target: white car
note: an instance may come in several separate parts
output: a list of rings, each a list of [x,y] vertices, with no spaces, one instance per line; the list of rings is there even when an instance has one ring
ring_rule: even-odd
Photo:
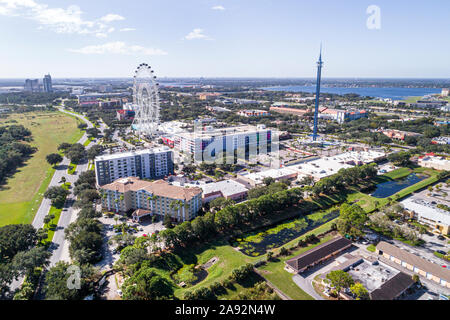
[[[121,290],[119,289],[115,291],[117,292],[117,293],[121,298],[123,294]]]

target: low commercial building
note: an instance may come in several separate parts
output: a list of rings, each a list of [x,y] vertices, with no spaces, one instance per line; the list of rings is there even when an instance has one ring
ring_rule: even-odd
[[[222,197],[226,199],[230,199],[236,201],[236,202],[244,200],[247,196],[248,190],[244,185],[236,181],[232,180],[225,180],[223,181],[203,184],[197,185],[202,189],[202,193],[203,203],[207,203],[219,197]]]
[[[443,106],[446,106],[448,102],[443,100],[419,100],[415,103],[410,104],[414,107],[421,108],[439,108]]]
[[[354,166],[362,165],[381,161],[386,158],[385,152],[373,150],[369,150],[365,151],[351,151],[333,156],[320,158],[294,165],[288,166],[289,169],[297,171],[299,178],[305,176],[309,176],[313,177],[315,181],[319,181],[321,179],[335,174],[340,170],[350,168]]]
[[[255,117],[268,116],[269,114],[269,112],[264,110],[260,110],[252,109],[250,110],[240,110],[238,113],[238,115],[246,117]]]
[[[243,180],[249,183],[253,187],[264,184],[264,178],[272,178],[277,181],[284,180],[295,180],[299,173],[294,170],[285,167],[283,168],[275,169],[271,169],[259,172],[243,174],[238,174],[238,178]]]
[[[350,240],[340,236],[317,246],[312,249],[305,252],[285,262],[285,269],[290,272],[297,273],[301,273],[329,259],[338,255],[352,246],[352,242]]]
[[[408,136],[412,136],[417,137],[421,136],[421,134],[413,132],[410,132],[392,129],[388,129],[384,130],[380,130],[381,132],[382,133],[392,139],[403,140]]]
[[[193,219],[202,206],[202,189],[195,187],[186,187],[174,186],[163,180],[159,180],[151,182],[142,180],[136,177],[129,177],[116,180],[112,183],[104,185],[99,188],[101,195],[102,209],[106,211],[113,211],[119,213],[125,213],[135,210],[132,214],[133,219],[139,221],[139,219],[146,215],[157,215],[161,217],[168,215],[174,220],[181,222]]]
[[[415,217],[418,221],[418,222],[429,226],[435,230],[442,234],[449,235],[450,233],[450,212],[439,208],[435,206],[420,199],[415,199],[411,197],[401,201],[401,203],[405,210],[409,211],[413,217]]]
[[[341,124],[342,123],[359,119],[368,116],[367,112],[364,110],[347,110],[335,109],[323,108],[319,110],[318,117],[322,119],[335,121]],[[273,105],[270,107],[270,111],[281,113],[294,114],[292,115],[302,116],[307,113],[312,113],[315,111],[312,109],[302,109],[282,106],[282,107]]]
[[[289,114],[300,116],[304,116],[303,115],[308,112],[313,112],[309,109],[305,109],[307,108],[302,109],[298,108],[285,107],[271,106],[269,110],[273,112]]]
[[[370,293],[371,300],[394,300],[400,297],[415,283],[411,276],[402,272],[400,272],[387,281],[379,288]]]
[[[380,241],[376,247],[376,253],[406,269],[435,282],[445,287],[450,288],[450,270],[443,268],[439,265],[428,261],[400,248],[383,241]]]
[[[323,282],[326,278],[326,275],[330,272],[340,270],[348,273],[356,283],[360,283],[366,288],[369,293],[371,300],[395,300],[402,296],[414,283],[412,276],[402,272],[386,264],[371,256],[364,257],[359,255],[354,255],[347,253],[336,258],[337,265],[321,276]],[[353,299],[349,293],[344,296],[349,299]]]
[[[137,151],[118,153],[107,155],[102,155],[95,158],[95,167],[96,181],[98,185],[102,185],[110,183],[118,178],[133,177],[137,177],[151,179],[160,179],[165,177],[174,173],[173,152],[167,147],[162,148],[146,149]]]
[[[450,170],[450,160],[448,160],[442,157],[434,156],[426,156],[422,157],[419,157],[418,162],[419,165],[423,167],[432,168],[438,170]]]
[[[116,111],[116,116],[119,121],[133,120],[135,115],[135,111],[129,110],[125,110],[121,109]]]
[[[211,92],[202,92],[204,93],[199,93],[197,94],[200,100],[212,100],[217,98],[222,95],[221,93]]]
[[[433,138],[431,142],[433,144],[440,144],[445,145],[450,144],[450,136],[442,136],[434,138]],[[435,124],[436,126],[436,123]]]
[[[287,167],[298,172],[298,177],[311,176],[316,182],[323,178],[330,176],[337,173],[341,169],[345,169],[353,167],[353,165],[347,164],[341,161],[337,161],[332,159],[332,157],[326,157],[315,160],[301,163],[300,164]]]

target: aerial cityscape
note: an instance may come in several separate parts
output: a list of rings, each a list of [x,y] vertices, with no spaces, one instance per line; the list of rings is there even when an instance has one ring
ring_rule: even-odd
[[[282,300],[450,300],[450,68],[448,35],[450,3],[408,2],[408,9],[384,0],[376,4],[349,1],[338,9],[331,0],[315,5],[311,1],[261,2],[250,1],[134,2],[155,16],[153,23],[140,13],[132,13],[125,2],[54,2],[0,0],[0,27],[16,26],[20,44],[7,31],[0,61],[0,293],[0,300],[176,300],[179,304],[172,314],[212,317],[214,313],[253,316],[275,314]],[[429,39],[402,49],[393,41],[411,41],[411,32],[401,27],[403,9],[412,17],[424,12],[428,18],[410,27]],[[195,300],[227,300],[241,307],[222,310],[195,306]],[[286,31],[257,21],[252,26],[251,12],[266,20],[274,11]],[[302,35],[317,18],[318,7],[325,18],[311,36]],[[307,20],[292,21],[296,10]],[[333,9],[344,20],[333,20]],[[430,19],[428,10],[434,10],[437,16]],[[173,26],[162,20],[175,19]],[[378,54],[367,53],[376,47]]]

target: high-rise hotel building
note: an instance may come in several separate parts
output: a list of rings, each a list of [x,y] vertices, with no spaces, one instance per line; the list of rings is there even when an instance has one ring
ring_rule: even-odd
[[[95,171],[97,184],[101,186],[102,185],[108,184],[120,178],[135,177],[150,179],[161,179],[169,175],[174,173],[173,152],[167,147],[162,148],[146,149],[137,151],[98,156],[95,159]]]
[[[262,125],[254,126],[243,126],[227,128],[219,128],[215,129],[209,126],[197,128],[194,132],[186,132],[174,133],[166,136],[162,139],[167,144],[184,153],[191,156],[196,163],[212,161],[212,162],[221,161],[222,157],[231,157],[248,160],[253,157],[271,152],[273,139],[271,130]]]

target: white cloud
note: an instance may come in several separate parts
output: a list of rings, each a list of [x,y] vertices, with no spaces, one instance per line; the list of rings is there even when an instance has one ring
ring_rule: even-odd
[[[199,28],[196,28],[183,38],[186,40],[202,39],[207,40],[211,40],[213,39],[209,37],[203,33],[203,29]]]
[[[116,21],[125,20],[125,18],[117,14],[108,14],[100,18],[101,21],[108,22]]]
[[[123,28],[118,30],[121,32],[125,32],[134,31],[137,29],[133,28]]]
[[[219,10],[221,11],[226,10],[224,9],[226,8],[221,5],[216,5],[218,6],[214,6],[210,9],[215,10]]]
[[[26,18],[36,21],[40,27],[44,27],[58,33],[73,34],[91,34],[95,35],[108,33],[110,28],[107,24],[111,22],[125,19],[121,16],[116,14],[108,14],[98,19],[90,21],[82,18],[83,13],[79,7],[72,5],[66,8],[52,8],[45,4],[40,4],[33,0],[0,0],[0,15]]]
[[[119,41],[116,42],[111,42],[99,45],[92,45],[88,46],[78,49],[69,49],[69,51],[82,54],[113,54],[136,55],[168,55],[164,50],[152,48],[147,48],[142,46],[136,45],[127,45],[126,43]]]

